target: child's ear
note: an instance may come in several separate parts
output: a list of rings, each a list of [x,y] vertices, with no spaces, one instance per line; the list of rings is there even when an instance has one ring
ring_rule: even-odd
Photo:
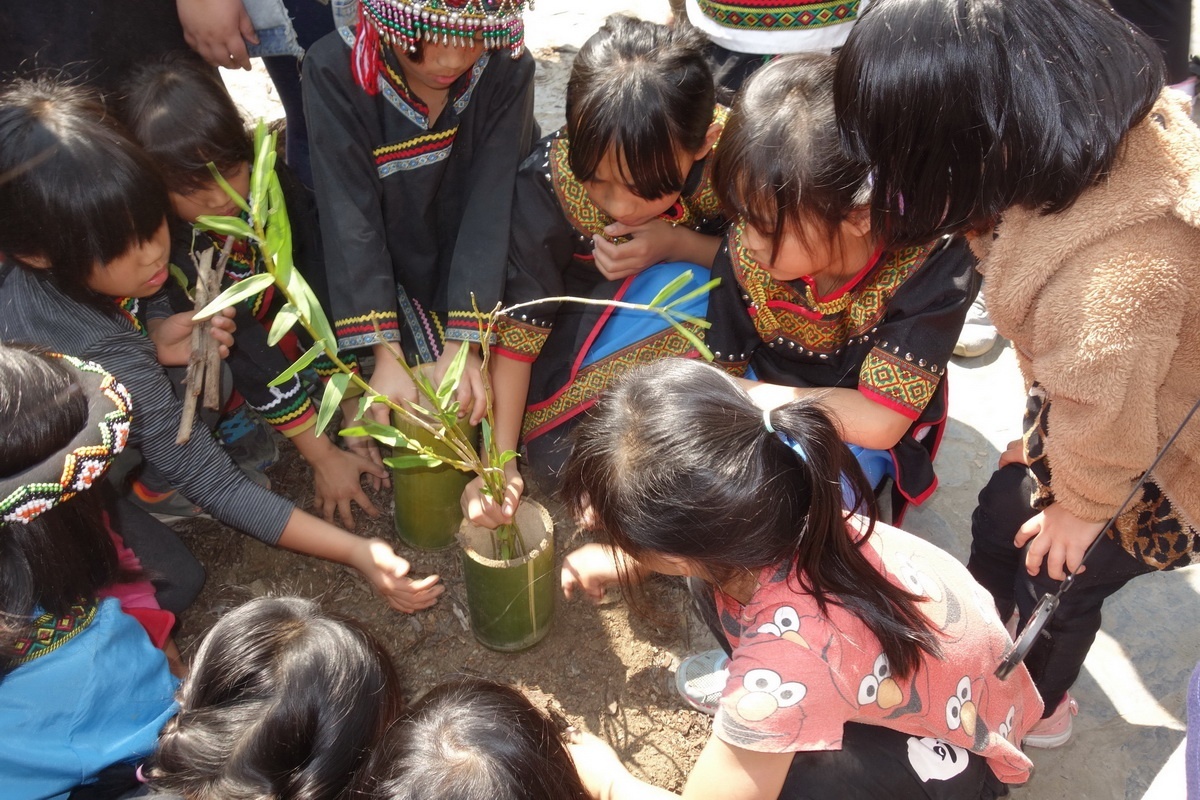
[[[846,218],[843,224],[849,227],[851,232],[860,237],[867,237],[871,232],[871,215],[869,207],[860,207],[852,210]]]
[[[716,143],[720,136],[723,129],[723,125],[714,121],[709,127],[706,133],[704,142],[695,155],[695,160],[698,161],[710,155],[712,148]]]

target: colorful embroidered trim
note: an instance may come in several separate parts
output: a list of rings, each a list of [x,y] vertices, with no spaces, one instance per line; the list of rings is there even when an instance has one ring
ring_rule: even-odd
[[[502,352],[505,356],[519,361],[530,362],[536,360],[550,333],[551,328],[534,325],[507,317],[500,317],[497,322],[497,343],[495,347],[498,352]]]
[[[477,343],[481,342],[481,331],[487,331],[489,314],[483,313],[477,313],[473,311],[450,311],[447,315],[445,339],[449,341],[467,341]],[[495,331],[493,331],[490,338],[490,342],[495,342]]]
[[[580,234],[588,238],[601,233],[606,226],[615,221],[594,203],[571,169],[569,162],[569,140],[564,129],[550,144],[549,163],[552,184],[560,205],[571,226]],[[691,192],[680,195],[675,204],[659,217],[667,221],[691,227],[720,215],[720,204],[712,183],[713,157],[719,144],[719,137],[705,160],[701,180]],[[723,106],[714,106],[713,122],[724,126],[730,112]]]
[[[411,170],[447,159],[451,153],[458,129],[457,125],[447,130],[425,134],[400,143],[375,149],[373,153],[380,178],[384,178],[399,171]]]
[[[747,300],[748,308],[761,341],[810,354],[832,353],[842,347],[852,338],[864,335],[881,319],[891,298],[903,283],[925,264],[930,247],[910,248],[890,253],[881,264],[867,272],[857,285],[826,303],[816,300],[809,285],[776,281],[752,256],[742,242],[740,224],[730,232],[730,248],[734,275]]]
[[[724,27],[754,30],[811,30],[852,21],[858,16],[860,0],[799,3],[792,0],[744,0],[740,2],[714,2],[710,0],[697,0],[697,5],[705,16]]]
[[[50,358],[60,358],[78,371],[80,384],[88,398],[88,422],[65,448],[24,471],[0,480],[0,520],[9,523],[26,524],[41,514],[90,488],[106,472],[112,461],[127,445],[130,430],[132,401],[125,388],[97,364],[83,361],[67,355],[45,354]]]
[[[395,312],[377,311],[373,310],[364,315],[337,320],[335,326],[339,349],[354,348],[375,344],[385,341],[399,341],[399,319]]]
[[[918,364],[911,353],[903,356],[874,347],[863,361],[859,375],[859,390],[912,420],[918,419],[935,395],[941,376]]]
[[[527,408],[523,424],[523,435],[527,440],[542,434],[590,407],[598,395],[634,367],[671,357],[695,356],[695,350],[692,344],[671,327],[621,349],[601,360],[579,370],[563,390],[548,400]],[[705,331],[688,325],[702,339]]]
[[[280,387],[268,387],[273,400],[264,406],[260,406],[250,403],[251,407],[261,415],[266,422],[287,436],[293,436],[305,427],[315,413],[311,399],[298,380],[293,380]]]
[[[399,0],[360,0],[360,21],[365,21],[376,30],[380,39],[390,45],[398,45],[413,53],[421,42],[459,47],[473,46],[471,42],[478,42],[485,50],[509,47],[513,58],[520,57],[524,44],[523,13],[528,4],[523,0],[418,0],[414,2]]]
[[[0,646],[0,658],[15,666],[25,664],[54,651],[86,629],[96,619],[98,604],[85,604],[81,601],[70,607],[68,613],[62,616],[55,616],[49,613],[43,613],[31,622],[32,633]]]
[[[114,298],[114,302],[121,316],[139,333],[147,336],[145,328],[140,316],[140,304],[138,298],[119,298]]]

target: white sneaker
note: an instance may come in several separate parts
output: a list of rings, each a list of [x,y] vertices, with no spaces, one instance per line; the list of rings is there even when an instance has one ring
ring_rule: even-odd
[[[675,674],[674,682],[676,690],[686,703],[693,708],[711,716],[715,715],[722,694],[728,679],[728,658],[722,650],[715,649],[687,657],[682,660]]]
[[[955,355],[970,358],[986,355],[992,348],[999,337],[987,311],[983,294],[979,293],[969,309],[963,327],[953,351]]]

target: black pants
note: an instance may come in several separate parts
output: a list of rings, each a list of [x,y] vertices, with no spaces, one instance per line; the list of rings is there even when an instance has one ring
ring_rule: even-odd
[[[1045,717],[1053,713],[1077,678],[1101,624],[1101,608],[1105,599],[1119,590],[1132,578],[1156,570],[1135,558],[1104,533],[1095,549],[1088,557],[1085,571],[1077,576],[1025,662],[1045,704]],[[1021,526],[1036,514],[1030,503],[1033,480],[1024,466],[1011,464],[995,472],[980,494],[972,519],[972,547],[967,569],[992,595],[1002,619],[1007,619],[1016,608],[1020,616],[1019,628],[1024,627],[1041,595],[1054,592],[1060,583],[1049,577],[1044,564],[1036,577],[1029,576],[1024,567],[1024,551],[1014,547],[1013,540]]]
[[[935,740],[924,739],[886,727],[849,722],[844,725],[842,749],[796,753],[778,800],[876,800],[881,797],[893,800],[991,800],[1008,794],[1008,788],[997,779],[982,756]],[[712,588],[705,582],[689,577],[688,584],[695,610],[728,655],[733,652],[720,623]],[[954,774],[949,778],[922,777],[919,768],[935,776]]]

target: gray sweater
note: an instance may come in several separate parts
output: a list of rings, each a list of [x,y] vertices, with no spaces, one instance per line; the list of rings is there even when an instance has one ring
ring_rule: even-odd
[[[127,388],[134,402],[130,443],[185,496],[218,519],[271,545],[277,542],[294,508],[291,502],[255,484],[240,471],[211,436],[197,435],[181,447],[174,442],[183,409],[162,366],[158,363],[155,345],[126,319],[70,299],[55,286],[47,273],[4,262],[0,263],[0,342],[30,344],[99,363]]]

